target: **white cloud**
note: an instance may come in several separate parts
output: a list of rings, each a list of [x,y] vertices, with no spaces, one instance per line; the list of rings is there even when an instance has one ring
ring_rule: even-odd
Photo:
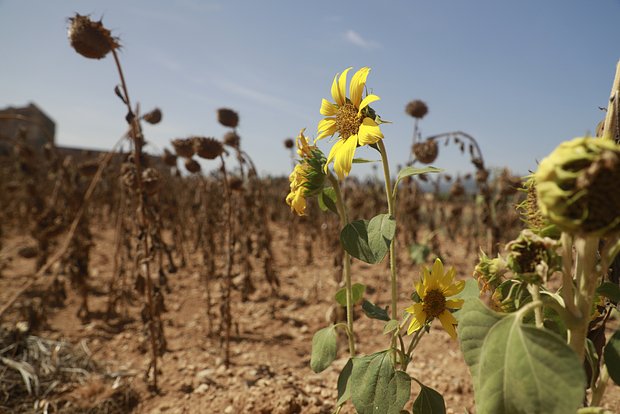
[[[344,35],[345,40],[350,43],[359,47],[366,49],[375,49],[381,46],[378,42],[368,40],[364,38],[358,33],[350,29]]]

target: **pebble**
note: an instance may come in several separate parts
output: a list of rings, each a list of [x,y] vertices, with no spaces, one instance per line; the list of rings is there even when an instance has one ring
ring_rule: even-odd
[[[202,383],[196,388],[195,388],[193,392],[198,394],[202,394],[206,393],[209,389],[209,384]]]
[[[224,411],[225,414],[230,414],[234,412],[234,407],[231,405],[229,405],[229,407],[228,405]]]

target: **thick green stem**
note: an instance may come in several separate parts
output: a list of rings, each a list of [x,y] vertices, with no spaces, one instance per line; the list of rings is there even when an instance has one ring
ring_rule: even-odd
[[[348,341],[350,355],[351,357],[355,356],[355,341],[354,336],[353,313],[352,287],[351,276],[351,259],[348,252],[344,251],[343,258],[343,274],[345,282],[346,302],[346,310]],[[336,197],[336,203],[339,215],[341,226],[344,227],[348,222],[348,217],[346,209],[340,189],[340,185],[337,179],[330,173],[328,173],[328,178],[334,189]]]
[[[533,301],[540,302],[542,303],[541,299],[540,288],[538,285],[532,284],[527,284],[527,288],[530,293],[532,297]],[[544,327],[543,320],[543,311],[542,306],[536,307],[534,311],[535,313],[535,317],[536,327],[541,329]]]
[[[398,293],[398,288],[395,258],[395,250],[396,234],[390,244],[389,249],[391,292],[391,318],[398,321],[398,311],[397,307]],[[381,139],[377,144],[377,145],[381,154],[383,168],[387,202],[388,206],[388,214],[395,219],[394,202],[390,172],[387,154],[385,147]]]
[[[581,360],[584,358],[586,341],[590,319],[591,309],[594,293],[599,275],[596,269],[596,255],[599,242],[599,237],[578,237],[575,241],[575,245],[577,254],[576,267],[576,271],[577,289],[575,293],[575,301],[576,309],[578,313],[576,326],[569,328],[569,345],[577,354]]]
[[[603,363],[599,377],[599,378],[592,391],[592,396],[591,400],[590,405],[594,407],[599,406],[605,392],[609,378],[607,366]]]

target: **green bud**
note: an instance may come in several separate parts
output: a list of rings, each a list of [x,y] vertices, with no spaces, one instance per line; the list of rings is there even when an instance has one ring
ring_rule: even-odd
[[[549,156],[542,160],[535,175],[538,205],[542,215],[552,223],[557,225],[560,230],[575,234],[601,236],[620,230],[620,146],[612,141],[598,138],[576,138],[559,145]]]
[[[507,266],[515,275],[519,279],[532,284],[539,284],[547,280],[552,273],[561,269],[561,258],[557,253],[558,242],[550,238],[537,235],[530,230],[526,229],[521,232],[517,238],[506,245],[508,251],[507,260]]]
[[[475,266],[474,273],[474,277],[483,285],[482,290],[494,290],[502,283],[504,274],[508,271],[505,261],[498,255],[498,258],[491,259],[481,250],[479,258],[479,263]]]

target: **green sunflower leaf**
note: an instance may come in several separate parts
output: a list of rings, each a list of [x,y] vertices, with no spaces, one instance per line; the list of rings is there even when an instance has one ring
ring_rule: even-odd
[[[362,303],[362,309],[366,315],[370,318],[385,321],[390,321],[390,318],[386,309],[380,308],[380,307],[365,299],[364,299]]]
[[[372,163],[381,162],[381,160],[371,160],[360,158],[354,158],[352,161],[353,165],[354,164]]]
[[[336,359],[337,353],[337,336],[335,328],[335,325],[331,325],[318,331],[314,335],[312,341],[312,349],[310,365],[312,370],[317,373],[321,372],[330,366],[332,362]]]
[[[395,370],[390,355],[388,351],[382,351],[371,355],[353,358],[353,364],[350,381],[352,402],[358,413],[363,414],[399,414],[409,399],[410,395],[411,379],[407,373]]]
[[[596,291],[598,294],[607,298],[611,301],[615,303],[620,302],[620,285],[610,282],[604,282],[598,287]]]
[[[325,187],[318,195],[318,200],[319,208],[323,211],[329,210],[338,215],[338,211],[336,203],[336,197],[335,190],[331,187]]]
[[[349,359],[343,368],[343,369],[339,375],[337,383],[338,395],[337,406],[341,405],[351,398],[350,379],[351,374],[353,366],[353,362],[352,359]]]
[[[352,300],[353,304],[358,304],[363,298],[366,288],[365,284],[358,283],[352,284]],[[335,295],[335,301],[342,306],[346,306],[346,288],[341,288]]]
[[[416,168],[409,166],[409,167],[402,168],[398,174],[395,186],[398,186],[399,182],[403,179],[407,177],[417,175],[429,173],[438,173],[443,171],[443,169],[436,168],[431,166],[420,168]]]
[[[420,392],[413,405],[413,414],[445,414],[446,412],[445,404],[443,396],[437,391],[418,382],[420,384],[421,388]]]
[[[530,414],[561,414],[575,412],[581,406],[585,390],[585,375],[582,364],[577,356],[559,336],[546,330],[523,324],[521,320],[522,315],[518,312],[504,316],[488,309],[477,299],[466,301],[460,317],[458,330],[462,349],[466,362],[471,368],[478,413],[503,413],[521,412]]]
[[[614,334],[609,340],[606,345],[604,349],[604,360],[608,370],[609,375],[616,384],[620,385],[620,329],[614,333]]]
[[[394,218],[387,214],[381,214],[374,217],[370,220],[360,220],[354,221],[346,225],[342,230],[340,235],[340,239],[344,249],[352,256],[369,264],[375,264],[381,262],[389,250],[389,246],[395,234],[396,226]]]

